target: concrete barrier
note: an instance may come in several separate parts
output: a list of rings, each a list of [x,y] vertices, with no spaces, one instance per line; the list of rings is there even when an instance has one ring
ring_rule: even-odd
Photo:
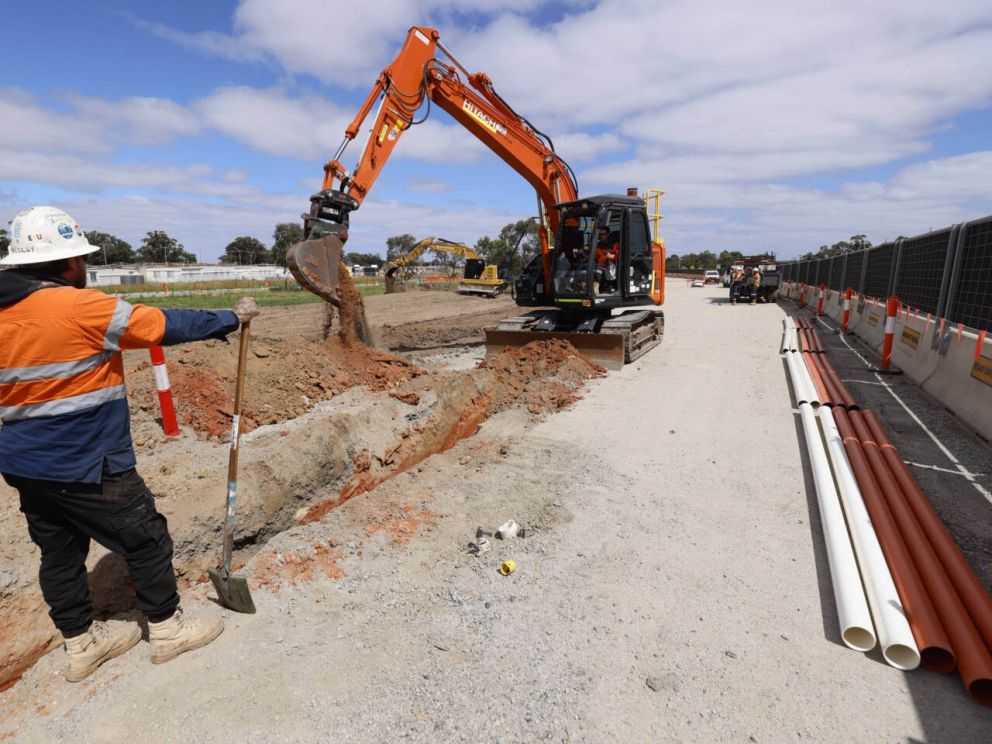
[[[958,329],[957,324],[944,322],[942,333],[940,319],[910,312],[908,318],[903,305],[896,319],[892,362],[904,375],[953,413],[966,425],[987,441],[992,442],[992,337],[981,336],[975,330],[967,328]],[[874,300],[855,296],[851,304],[848,330],[877,353],[881,353],[884,338],[885,316],[885,299]],[[840,323],[843,312],[843,293],[835,291],[824,301],[824,313]],[[793,282],[792,297],[796,298],[796,286]]]

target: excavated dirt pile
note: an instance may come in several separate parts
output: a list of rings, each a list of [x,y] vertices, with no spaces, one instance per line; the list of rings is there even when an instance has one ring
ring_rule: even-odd
[[[583,383],[605,373],[561,340],[540,341],[506,352],[465,372],[429,371],[340,335],[316,342],[312,329],[293,328],[288,322],[280,335],[270,330],[254,336],[249,357],[241,458],[235,568],[243,564],[267,540],[296,523],[317,521],[334,508],[474,434],[488,415],[520,406],[536,415],[557,411],[579,398]],[[138,466],[168,519],[175,544],[175,563],[186,588],[206,581],[205,571],[219,559],[228,447],[238,344],[210,341],[166,350],[170,379],[184,432],[179,440],[162,438],[153,378],[144,352],[129,352],[125,358]],[[0,688],[59,642],[37,587],[38,556],[16,506],[16,494],[0,483],[0,628]],[[94,546],[88,563],[97,612],[103,616],[131,608],[132,596],[121,561]],[[314,565],[297,567],[301,577],[314,570],[333,574],[336,555],[326,552],[313,555]],[[252,578],[257,587],[265,584],[264,576]]]

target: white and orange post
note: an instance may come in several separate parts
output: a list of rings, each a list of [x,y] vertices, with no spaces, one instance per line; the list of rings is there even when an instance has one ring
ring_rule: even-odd
[[[898,315],[900,303],[896,295],[888,298],[886,306],[886,317],[884,333],[883,347],[880,368],[882,370],[889,370],[891,361],[893,343],[894,339],[896,317]]]
[[[819,290],[818,303],[816,315],[821,317],[823,314],[823,307],[826,289],[825,284],[821,283],[818,288]]]
[[[843,305],[842,325],[841,327],[842,333],[847,333],[848,325],[851,302],[853,291],[851,287],[848,287],[845,291]]]
[[[150,354],[162,415],[163,430],[166,436],[177,437],[180,433],[163,350],[161,346],[150,347]]]
[[[799,288],[799,299],[798,304],[799,308],[803,308],[805,305],[805,290],[806,286],[805,283],[800,283]]]

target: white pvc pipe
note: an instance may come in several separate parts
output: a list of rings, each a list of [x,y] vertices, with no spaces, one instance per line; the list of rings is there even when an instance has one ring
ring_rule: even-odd
[[[796,367],[803,380],[803,384],[807,387],[809,394],[808,403],[815,408],[821,405],[817,390],[803,354],[799,352],[792,355],[796,358]]]
[[[803,363],[801,359],[797,359],[798,354],[787,353],[785,357],[797,404],[810,403],[810,390],[806,385],[805,380],[799,371],[799,366]]]
[[[836,604],[842,639],[849,648],[864,652],[871,650],[876,645],[876,638],[859,571],[819,429],[812,407],[804,404],[799,406],[808,451],[811,463]]]
[[[893,667],[903,670],[915,669],[920,663],[920,655],[899,598],[848,458],[839,432],[829,407],[821,407],[818,412],[832,463],[853,545],[861,570],[862,578],[884,658]]]

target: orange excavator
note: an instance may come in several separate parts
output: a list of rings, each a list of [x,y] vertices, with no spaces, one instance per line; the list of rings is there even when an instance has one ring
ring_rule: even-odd
[[[629,188],[626,195],[580,196],[574,172],[555,150],[552,140],[516,111],[495,91],[492,81],[484,72],[471,74],[440,42],[438,30],[413,26],[396,58],[382,71],[332,159],[325,164],[322,190],[312,196],[310,212],[303,215],[305,240],[289,249],[286,263],[301,284],[339,308],[343,302],[338,267],[351,213],[359,208],[403,135],[427,119],[434,104],[447,112],[532,185],[538,196],[540,251],[514,282],[516,304],[538,310],[506,319],[486,332],[487,356],[543,337],[569,340],[581,353],[614,370],[660,344],[664,330],[664,244],[658,233],[660,190],[648,191],[654,196],[653,233],[645,199]],[[371,127],[356,167],[348,171],[340,161],[348,144],[356,138],[374,108]]]

